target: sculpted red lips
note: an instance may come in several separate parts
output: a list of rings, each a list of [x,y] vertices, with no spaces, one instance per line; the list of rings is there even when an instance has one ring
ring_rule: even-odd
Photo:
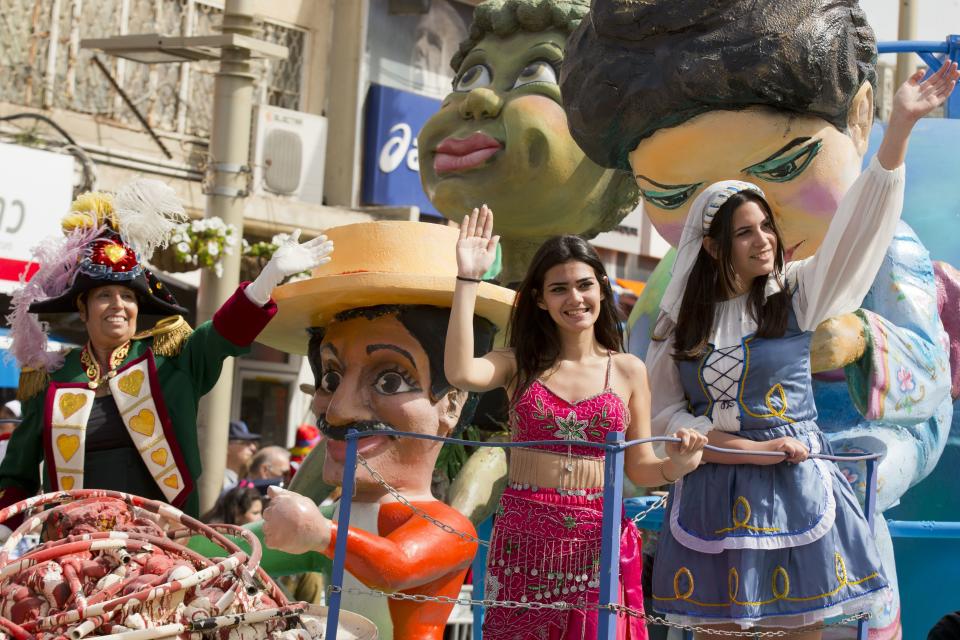
[[[437,174],[449,173],[467,170],[479,166],[503,147],[499,141],[483,133],[474,133],[466,138],[460,139],[450,137],[443,140],[436,148],[434,160],[434,169]]]

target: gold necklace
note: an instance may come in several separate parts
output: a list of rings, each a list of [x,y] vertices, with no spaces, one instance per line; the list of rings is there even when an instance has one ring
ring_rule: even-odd
[[[88,387],[91,389],[97,389],[101,383],[108,379],[113,378],[116,374],[116,368],[125,360],[130,348],[132,342],[128,341],[111,352],[110,361],[110,367],[108,372],[101,375],[101,368],[99,363],[93,353],[92,345],[89,342],[83,349],[80,356],[81,362],[85,370],[85,373],[88,378]]]

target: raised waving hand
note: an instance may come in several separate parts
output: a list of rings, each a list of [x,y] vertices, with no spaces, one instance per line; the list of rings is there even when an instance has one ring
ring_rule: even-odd
[[[458,276],[469,279],[480,279],[492,266],[496,257],[496,249],[500,236],[492,235],[493,227],[493,212],[484,204],[479,209],[475,208],[472,212],[465,217],[460,226],[460,233],[456,247],[458,270]]]
[[[918,71],[899,88],[894,96],[891,114],[881,145],[877,152],[877,158],[882,166],[888,170],[896,169],[904,162],[909,136],[916,122],[944,103],[953,91],[960,76],[956,62],[944,62],[939,70],[923,81],[924,71]]]

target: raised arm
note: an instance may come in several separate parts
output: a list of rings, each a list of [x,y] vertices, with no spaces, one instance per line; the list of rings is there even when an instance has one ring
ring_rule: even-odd
[[[925,81],[923,79],[925,72],[921,70],[917,72],[900,87],[894,96],[890,120],[876,156],[883,168],[893,170],[903,164],[906,155],[908,140],[914,126],[922,118],[944,103],[952,92],[960,75],[957,62],[945,62],[938,71]]]
[[[445,345],[444,360],[445,375],[450,383],[462,390],[480,392],[506,386],[515,374],[515,359],[509,350],[494,351],[480,358],[474,357],[474,344],[473,321],[477,293],[483,274],[492,266],[500,236],[492,236],[493,214],[484,204],[479,210],[475,209],[461,223],[457,247],[458,273]]]
[[[879,149],[869,166],[851,187],[840,203],[824,239],[814,256],[804,261],[788,265],[787,278],[790,285],[796,287],[796,307],[800,328],[812,331],[824,320],[856,309],[871,286],[893,236],[902,210],[904,190],[904,160],[910,134],[917,121],[944,102],[953,89],[959,76],[956,63],[948,63],[924,82],[920,71],[902,85],[895,95],[890,120]]]

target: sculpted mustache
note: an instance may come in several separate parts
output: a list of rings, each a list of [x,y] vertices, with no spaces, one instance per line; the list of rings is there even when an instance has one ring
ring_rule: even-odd
[[[356,429],[359,433],[368,432],[392,430],[396,430],[396,428],[389,424],[384,422],[371,420],[354,422],[343,425],[331,425],[326,421],[325,414],[319,417],[317,421],[317,428],[328,438],[341,441],[345,440],[347,433],[349,429]],[[390,439],[397,439],[394,435]]]

